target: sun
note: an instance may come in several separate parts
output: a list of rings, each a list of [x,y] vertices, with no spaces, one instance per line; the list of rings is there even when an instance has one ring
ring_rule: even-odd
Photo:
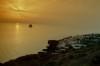
[[[23,3],[25,3],[20,0],[14,0],[14,2],[8,4],[10,8],[14,11],[19,12],[20,11],[24,11],[25,9],[25,7]]]
[[[8,2],[8,4],[6,4],[6,7],[9,9],[5,11],[7,12],[6,15],[11,17],[8,17],[8,18],[21,19],[24,17],[26,9],[25,11],[25,5],[23,0],[13,0],[12,2]]]
[[[40,4],[38,0],[34,1],[36,0],[9,0],[5,1],[5,2],[2,7],[3,13],[3,18],[8,19],[10,21],[15,22],[13,21],[18,22],[22,22],[30,20],[34,18],[35,19],[36,18],[40,18],[42,11],[43,13],[42,9],[43,11],[43,6]]]
[[[12,9],[17,12],[25,11],[24,10],[24,8],[20,6],[15,6],[17,7],[13,7]]]

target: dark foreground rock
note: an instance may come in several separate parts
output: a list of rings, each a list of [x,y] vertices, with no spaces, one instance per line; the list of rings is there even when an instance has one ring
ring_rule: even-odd
[[[2,62],[1,64],[0,62],[0,66],[3,66]]]
[[[16,58],[18,59],[11,60],[7,62],[4,63],[3,66],[100,66],[100,34],[86,34],[84,35],[72,36],[59,40],[50,40],[48,41],[48,45],[46,49],[42,49],[44,50],[40,52],[37,53],[39,54],[35,54],[27,55],[22,57]],[[0,64],[0,66],[2,66],[2,64]]]

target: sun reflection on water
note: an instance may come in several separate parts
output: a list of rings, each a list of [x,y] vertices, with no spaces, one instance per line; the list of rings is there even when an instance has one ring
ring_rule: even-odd
[[[20,32],[19,31],[19,23],[16,23],[16,33]]]

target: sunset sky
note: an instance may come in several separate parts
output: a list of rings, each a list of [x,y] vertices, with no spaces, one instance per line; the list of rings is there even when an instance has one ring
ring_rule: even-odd
[[[75,24],[73,25],[77,24],[82,25],[88,23],[86,24],[91,24],[92,22],[93,26],[95,24],[99,24],[100,8],[100,1],[98,0],[0,0],[0,22],[24,22],[29,23],[29,22],[41,24],[61,24],[70,25]]]
[[[66,37],[70,35],[84,34],[91,33],[100,33],[100,0],[0,0],[0,62],[3,62],[11,59],[14,58],[25,55],[35,53],[41,50],[47,46],[47,41],[50,39],[60,39]],[[31,28],[29,28],[28,25],[31,24],[34,26]]]

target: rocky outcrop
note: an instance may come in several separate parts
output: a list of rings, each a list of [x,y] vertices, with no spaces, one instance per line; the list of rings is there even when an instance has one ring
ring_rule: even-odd
[[[0,62],[0,66],[3,66],[2,62],[1,64]]]
[[[48,46],[40,52],[37,53],[39,54],[34,54],[28,55],[21,57],[18,58],[14,60],[9,61],[3,64],[3,66],[100,66],[100,62],[99,64],[100,60],[100,34],[86,34],[84,35],[70,36],[66,38],[58,40],[49,40],[48,42]]]

